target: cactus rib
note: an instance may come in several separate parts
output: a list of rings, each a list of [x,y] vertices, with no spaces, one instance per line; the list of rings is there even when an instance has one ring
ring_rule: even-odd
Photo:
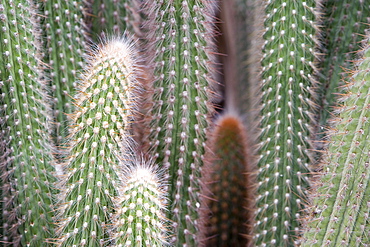
[[[300,225],[299,220],[301,212],[307,200],[306,191],[308,184],[307,178],[311,157],[309,151],[312,119],[314,105],[312,96],[315,82],[313,76],[315,69],[313,64],[315,59],[315,46],[317,42],[315,36],[317,29],[315,24],[316,14],[315,6],[316,1],[312,0],[303,2],[295,1],[269,0],[264,8],[266,12],[263,54],[262,65],[262,101],[259,168],[258,179],[258,191],[255,233],[256,246],[292,246],[296,243]]]
[[[313,194],[314,200],[312,204],[311,215],[316,215],[308,220],[308,224],[305,230],[303,246],[366,246],[370,244],[369,208],[370,204],[370,126],[369,122],[370,116],[370,77],[369,73],[370,61],[370,36],[366,35],[366,45],[362,52],[362,57],[354,64],[357,70],[353,72],[350,82],[346,84],[346,94],[343,93],[342,106],[337,109],[337,116],[333,120],[334,126],[329,135],[331,139],[322,164],[322,175],[316,185],[316,190]]]
[[[61,145],[68,134],[67,114],[73,113],[72,96],[74,92],[75,85],[79,79],[78,74],[83,66],[85,43],[85,35],[83,19],[84,7],[83,0],[74,1],[48,0],[44,0],[39,8],[43,10],[42,28],[45,36],[44,45],[44,61],[47,66],[45,70],[46,76],[50,81],[50,86],[53,99],[53,113],[56,123],[55,127],[56,145]]]
[[[211,67],[211,54],[212,50],[211,41],[213,8],[208,1],[174,0],[176,1],[150,1],[146,3],[148,8],[148,43],[154,45],[147,50],[152,51],[150,64],[154,64],[154,86],[153,106],[150,113],[153,118],[150,133],[151,151],[152,157],[156,158],[156,162],[168,171],[168,179],[170,204],[167,216],[172,222],[173,239],[170,241],[176,246],[196,246],[198,241],[196,237],[198,227],[199,185],[200,172],[204,150],[206,129],[208,125],[207,119],[212,111],[210,104],[210,98],[212,87],[212,79],[210,75]]]
[[[37,13],[33,1],[2,0],[0,4],[0,47],[2,59],[0,61],[1,120],[1,132],[5,137],[0,145],[6,145],[6,150],[10,152],[1,165],[5,171],[4,188],[6,194],[11,192],[3,212],[9,222],[4,230],[11,232],[10,236],[4,236],[4,240],[10,237],[13,245],[32,246],[46,246],[49,238],[55,237],[53,220],[54,214],[55,195],[56,191],[53,185],[55,178],[53,174],[55,161],[52,154],[53,150],[49,141],[49,128],[51,119],[49,115],[50,108],[45,90],[39,54],[41,50],[39,27],[36,19]]]

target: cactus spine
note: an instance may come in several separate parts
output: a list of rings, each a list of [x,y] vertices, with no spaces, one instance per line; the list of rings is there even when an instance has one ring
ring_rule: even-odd
[[[126,172],[124,186],[120,192],[117,208],[119,208],[117,215],[116,229],[117,233],[115,238],[116,242],[115,246],[144,246],[159,247],[165,244],[165,237],[164,232],[165,228],[164,209],[164,204],[165,194],[158,176],[152,167],[146,164],[137,163]]]
[[[83,68],[83,53],[85,48],[84,25],[82,20],[84,11],[83,0],[74,1],[56,0],[43,0],[41,8],[44,13],[42,29],[46,38],[44,42],[44,61],[47,65],[46,70],[46,75],[50,81],[50,85],[53,99],[53,112],[56,124],[56,128],[57,146],[65,141],[64,139],[68,134],[68,126],[66,114],[71,114],[73,110],[72,103],[72,97],[74,94],[75,85],[78,80],[78,72]]]
[[[212,6],[206,1],[174,0],[176,1],[147,1],[149,25],[148,23],[148,43],[154,45],[148,49],[153,51],[151,64],[155,64],[154,73],[154,85],[153,108],[149,111],[153,117],[150,138],[152,148],[151,155],[162,168],[168,171],[169,196],[170,200],[167,216],[173,223],[171,227],[173,237],[170,241],[176,246],[196,246],[198,242],[196,238],[198,219],[200,173],[204,151],[206,127],[208,127],[207,118],[212,110],[209,104],[209,99],[211,80],[210,73],[210,55],[213,47],[209,46],[213,28],[210,24],[212,20]]]
[[[35,19],[37,14],[33,1],[3,0],[0,3],[0,50],[1,54],[0,67],[0,78],[1,106],[0,111],[1,135],[5,136],[0,143],[9,153],[4,154],[2,165],[5,172],[3,193],[10,193],[4,213],[9,223],[4,231],[12,231],[12,245],[17,246],[46,246],[47,239],[55,236],[53,217],[56,190],[52,187],[55,180],[53,175],[54,167],[54,161],[49,140],[49,129],[50,123],[48,99],[45,93],[45,84],[41,79],[43,74],[41,68],[39,53],[41,48],[38,24]],[[9,236],[4,236],[5,242]]]
[[[293,246],[298,233],[300,213],[307,199],[305,190],[308,186],[307,175],[309,171],[310,157],[308,150],[310,146],[309,140],[312,109],[312,89],[314,68],[313,64],[315,57],[314,51],[316,30],[315,23],[315,0],[304,1],[293,1],[268,0],[265,8],[266,12],[263,55],[262,66],[262,98],[259,170],[258,181],[257,209],[255,231],[255,238],[256,246]]]
[[[206,246],[252,246],[250,237],[252,233],[252,222],[254,217],[253,210],[253,192],[254,182],[251,174],[252,170],[248,161],[246,131],[239,117],[234,114],[226,114],[218,119],[215,124],[215,128],[209,141],[212,152],[212,157],[210,163],[206,165],[203,171],[206,185],[211,193],[205,195],[206,204],[201,206],[209,209],[208,213],[202,216],[202,221],[206,222],[203,234],[206,240]]]
[[[342,106],[338,108],[337,116],[334,120],[334,126],[330,134],[331,140],[322,165],[322,175],[317,185],[311,212],[316,215],[309,220],[308,227],[304,235],[303,246],[370,246],[370,220],[369,216],[370,202],[370,141],[369,137],[370,131],[370,77],[369,73],[370,63],[370,35],[366,36],[366,46],[363,50],[363,57],[355,64],[357,70],[353,72],[352,79],[346,86],[347,93],[343,95]]]
[[[67,162],[68,175],[63,185],[66,189],[63,196],[63,205],[60,226],[60,246],[105,246],[110,243],[107,227],[112,224],[111,217],[114,212],[112,198],[118,195],[117,188],[119,181],[119,176],[124,160],[124,153],[130,152],[129,127],[135,99],[134,93],[137,87],[136,78],[138,72],[133,44],[124,39],[114,38],[95,51],[83,80],[79,88],[80,93],[76,97],[76,105],[79,109],[73,116],[74,127],[71,132],[70,156]]]
[[[104,37],[107,35],[120,34],[127,30],[134,31],[132,30],[138,31],[132,33],[139,33],[140,23],[141,19],[139,13],[139,7],[140,1],[114,0],[89,0],[89,5],[91,5],[92,24],[91,31],[94,40],[98,37]]]
[[[323,20],[323,41],[322,53],[325,54],[320,65],[322,77],[320,83],[322,82],[320,95],[321,101],[321,113],[320,126],[328,126],[327,122],[333,107],[335,106],[335,93],[339,93],[342,91],[337,87],[341,86],[341,81],[345,72],[342,68],[351,69],[351,62],[354,58],[353,53],[358,50],[360,41],[362,40],[365,33],[365,29],[368,28],[369,18],[368,14],[370,10],[370,2],[366,0],[359,1],[343,0],[327,0],[323,2],[323,9],[324,13]]]

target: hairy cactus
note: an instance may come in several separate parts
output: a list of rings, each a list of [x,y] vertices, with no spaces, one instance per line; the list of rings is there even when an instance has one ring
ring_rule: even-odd
[[[71,114],[73,110],[72,97],[75,93],[74,91],[79,74],[77,73],[83,68],[83,55],[85,48],[85,36],[83,16],[84,9],[83,0],[73,1],[65,1],[43,0],[40,8],[43,13],[42,26],[43,34],[46,38],[44,40],[44,49],[45,49],[43,61],[46,65],[46,76],[49,81],[53,99],[53,112],[55,124],[55,135],[57,139],[56,145],[60,145],[68,134],[68,129],[67,114]]]
[[[155,172],[152,166],[137,162],[126,172],[124,180],[124,186],[120,192],[116,208],[117,208],[116,236],[115,239],[116,243],[115,246],[144,246],[159,247],[165,244],[166,240],[165,232],[166,222],[164,215],[165,192],[163,190],[163,186],[158,176]]]
[[[47,239],[55,236],[53,216],[55,201],[54,197],[56,192],[52,184],[56,181],[53,175],[54,167],[54,161],[49,140],[50,122],[48,98],[45,93],[45,84],[41,79],[43,74],[41,68],[39,53],[41,48],[39,33],[39,28],[35,20],[37,13],[32,1],[5,0],[0,2],[0,51],[1,55],[0,64],[0,124],[2,138],[0,145],[8,151],[3,154],[1,165],[3,172],[3,194],[9,196],[3,209],[8,224],[4,224],[6,233],[11,231],[13,246],[45,246]],[[9,240],[9,235],[3,238],[4,242]]]
[[[176,246],[196,246],[198,242],[196,238],[198,221],[200,173],[204,151],[206,130],[208,125],[207,118],[212,110],[209,103],[210,88],[212,80],[210,76],[210,36],[213,29],[210,23],[212,19],[212,6],[206,1],[195,0],[197,1],[178,0],[174,1],[147,1],[149,24],[148,43],[154,46],[147,50],[152,51],[152,61],[147,64],[155,64],[154,73],[154,86],[153,106],[150,113],[153,118],[150,137],[151,145],[151,155],[161,167],[167,171],[169,202],[167,217],[173,222],[171,228],[173,238],[169,241]]]
[[[80,93],[76,97],[76,105],[78,109],[73,117],[74,127],[71,132],[72,136],[70,142],[70,156],[67,162],[67,177],[63,185],[66,189],[63,196],[63,206],[61,210],[60,235],[60,246],[98,246],[110,244],[108,226],[112,225],[113,199],[118,193],[119,175],[124,165],[124,154],[130,152],[129,128],[135,100],[135,91],[137,87],[136,78],[138,71],[133,43],[123,39],[114,38],[109,40],[100,48],[95,51],[83,80],[79,88]]]
[[[293,246],[299,231],[299,223],[300,213],[306,201],[306,190],[308,186],[307,176],[309,172],[310,158],[309,150],[310,127],[312,116],[312,93],[315,53],[314,55],[316,30],[315,21],[316,16],[315,9],[316,1],[312,0],[303,2],[299,1],[289,1],[273,0],[267,2],[265,8],[266,12],[263,55],[262,66],[262,98],[260,146],[256,224],[255,229],[255,238],[256,246]]]
[[[323,2],[323,13],[322,34],[324,42],[321,48],[323,54],[323,58],[320,64],[320,72],[322,76],[320,79],[321,87],[320,96],[321,114],[319,122],[320,126],[327,127],[327,122],[333,107],[335,106],[336,95],[341,92],[340,88],[342,79],[346,72],[343,68],[350,70],[352,65],[350,61],[354,59],[353,53],[358,50],[360,41],[362,40],[369,22],[370,2],[366,0],[362,1],[340,0],[327,0]]]
[[[322,175],[317,182],[311,212],[313,216],[309,221],[304,236],[303,246],[370,246],[370,220],[369,216],[370,210],[370,142],[369,138],[370,130],[370,77],[369,73],[370,63],[370,36],[367,35],[366,46],[362,52],[363,57],[355,63],[356,72],[354,71],[350,81],[346,86],[347,93],[343,95],[342,105],[337,110],[337,117],[333,119],[334,125],[329,135],[331,140],[322,165]]]
[[[201,219],[204,224],[201,235],[204,235],[206,246],[252,246],[251,237],[252,232],[253,210],[253,188],[255,184],[251,175],[252,169],[251,164],[248,164],[247,143],[246,131],[239,117],[234,114],[225,114],[218,119],[215,124],[216,126],[209,141],[211,150],[212,150],[210,163],[206,165],[203,171],[204,175],[206,190],[209,189],[209,194],[205,194],[204,199],[205,214]]]

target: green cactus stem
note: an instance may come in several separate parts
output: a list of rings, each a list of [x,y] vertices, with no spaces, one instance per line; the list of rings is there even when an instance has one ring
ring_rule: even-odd
[[[350,69],[353,67],[351,62],[354,58],[354,52],[358,50],[360,42],[363,38],[365,31],[368,27],[369,20],[370,2],[366,0],[362,1],[340,0],[325,0],[322,7],[324,13],[322,20],[323,45],[321,51],[323,58],[320,64],[320,72],[321,76],[320,80],[320,95],[321,115],[319,120],[320,126],[328,127],[328,119],[336,104],[336,98],[338,94],[342,92],[340,87],[344,78],[346,72],[343,68]],[[321,133],[318,137],[322,137]]]
[[[106,246],[111,242],[108,227],[112,225],[111,217],[114,212],[113,207],[113,197],[118,195],[118,186],[120,174],[126,153],[131,151],[131,146],[129,128],[135,100],[135,91],[138,87],[136,80],[138,70],[133,43],[124,38],[112,38],[95,51],[90,61],[83,80],[79,86],[80,93],[76,96],[76,105],[78,109],[73,116],[74,127],[71,131],[69,157],[67,161],[67,175],[63,185],[66,189],[63,195],[60,221],[59,246]]]
[[[213,7],[208,1],[199,1],[178,0],[174,1],[147,1],[146,5],[148,9],[148,44],[153,46],[147,49],[153,53],[148,64],[154,64],[153,105],[150,113],[153,118],[150,137],[151,155],[162,168],[168,171],[167,176],[170,201],[167,216],[173,223],[170,230],[173,236],[170,242],[175,246],[196,246],[198,242],[196,236],[198,229],[199,185],[200,173],[204,151],[206,130],[208,126],[207,118],[212,111],[210,100],[212,79],[210,74],[211,68],[211,54],[213,47],[211,43],[212,33],[214,29],[212,25]]]
[[[160,179],[152,167],[144,163],[137,162],[133,166],[129,168],[129,171],[125,172],[124,185],[120,192],[120,196],[118,198],[117,207],[116,226],[115,246],[119,247],[128,246],[144,246],[159,247],[163,246],[166,242],[165,230],[166,224],[164,213],[165,193]]]
[[[262,66],[262,98],[260,146],[260,154],[259,161],[257,206],[255,230],[255,246],[294,246],[300,227],[299,219],[307,198],[306,193],[310,161],[310,132],[313,112],[312,89],[315,83],[313,79],[315,55],[314,51],[316,42],[315,38],[316,30],[315,21],[316,17],[315,8],[316,0],[302,1],[293,1],[269,0],[265,8],[266,12],[263,55]]]
[[[333,121],[333,127],[329,135],[331,139],[329,146],[322,163],[322,175],[315,186],[316,190],[313,194],[314,200],[312,204],[311,217],[305,230],[303,246],[370,246],[370,240],[370,156],[370,77],[369,73],[370,63],[370,36],[366,35],[366,47],[361,51],[362,55],[356,63],[350,82],[346,84],[346,94],[343,94],[341,105],[337,110],[337,114]]]
[[[89,11],[91,16],[90,21],[92,25],[91,28],[91,34],[93,39],[100,38],[113,35],[122,33],[127,30],[131,30],[133,34],[135,33],[140,33],[139,29],[141,24],[141,19],[139,11],[140,6],[140,1],[114,0],[88,0],[88,4],[90,7]]]
[[[41,79],[43,75],[39,55],[41,47],[38,24],[36,20],[37,13],[33,1],[1,0],[0,5],[0,51],[1,55],[0,66],[0,114],[1,132],[4,137],[1,141],[0,145],[5,146],[8,153],[7,157],[3,157],[1,165],[5,174],[2,174],[5,194],[10,193],[5,205],[3,216],[7,217],[8,223],[5,224],[7,235],[3,237],[4,242],[11,239],[13,246],[47,246],[48,239],[55,237],[54,225],[53,221],[56,189],[52,185],[56,181],[53,175],[54,169],[53,149],[50,144],[49,131],[51,120],[48,99],[45,93],[45,84]]]
[[[83,0],[74,1],[48,0],[43,0],[40,8],[43,12],[42,25],[43,34],[46,38],[44,40],[44,61],[46,65],[46,76],[49,81],[52,94],[53,113],[55,121],[55,136],[57,137],[56,144],[59,145],[64,142],[64,138],[68,135],[68,127],[67,114],[71,114],[73,110],[72,97],[75,93],[74,91],[75,85],[78,80],[78,73],[83,67],[83,59],[85,47],[85,35],[83,19],[84,7]]]
[[[246,131],[239,117],[235,114],[225,114],[218,119],[215,124],[215,128],[212,132],[212,137],[209,141],[212,156],[209,164],[203,169],[205,185],[210,192],[204,196],[205,203],[202,202],[202,207],[207,209],[201,219],[205,224],[201,234],[205,240],[205,246],[252,246],[252,234],[254,213],[253,208],[253,195],[255,184],[253,179],[251,164],[248,164],[249,158],[247,152],[247,142]]]

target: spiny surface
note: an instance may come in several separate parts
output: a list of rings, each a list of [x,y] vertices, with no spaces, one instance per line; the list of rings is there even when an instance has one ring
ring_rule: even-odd
[[[310,157],[308,150],[310,146],[309,139],[313,105],[311,96],[312,92],[314,68],[313,64],[315,57],[314,52],[316,27],[314,23],[315,19],[315,0],[305,1],[307,2],[293,1],[270,0],[265,7],[266,12],[263,55],[262,66],[262,98],[260,146],[257,205],[255,232],[255,238],[256,246],[293,246],[298,233],[299,224],[298,220],[302,209],[306,202],[306,189],[308,185],[307,175],[309,171]]]
[[[117,233],[115,237],[116,242],[115,246],[119,247],[128,246],[142,246],[161,247],[165,242],[164,229],[165,231],[164,206],[165,193],[157,175],[151,167],[145,164],[137,163],[125,174],[124,186],[120,192],[117,208],[119,208],[117,215],[116,229]]]
[[[328,126],[328,119],[336,104],[336,95],[342,92],[340,87],[346,72],[343,68],[349,70],[353,67],[351,62],[354,58],[354,52],[358,50],[360,42],[363,38],[365,31],[368,27],[369,19],[370,1],[366,0],[353,1],[349,0],[327,0],[322,3],[324,15],[322,17],[322,34],[323,46],[320,48],[323,54],[323,58],[320,64],[321,72],[322,76],[320,82],[321,115],[319,120],[320,126]]]
[[[8,153],[3,158],[2,166],[5,172],[2,176],[5,182],[4,189],[5,193],[11,192],[4,209],[4,214],[9,222],[5,226],[4,231],[12,233],[13,246],[47,246],[46,239],[54,237],[53,208],[55,201],[54,195],[56,192],[52,185],[55,180],[53,176],[54,164],[49,138],[49,129],[50,123],[48,99],[44,92],[45,86],[41,79],[43,74],[40,68],[40,57],[38,57],[40,50],[38,27],[35,18],[37,13],[32,1],[24,1],[2,0],[0,4],[0,51],[1,55],[0,66],[0,113],[1,133],[6,138],[1,140],[1,146],[5,146]],[[4,236],[6,242],[10,236]]]
[[[44,43],[43,61],[46,63],[46,77],[48,78],[52,94],[53,113],[55,124],[55,133],[53,133],[57,138],[56,145],[60,145],[68,134],[68,128],[67,115],[73,112],[72,96],[75,95],[74,89],[78,79],[78,72],[83,68],[83,55],[85,48],[85,37],[83,20],[84,6],[83,0],[72,1],[64,0],[43,0],[40,8],[44,15],[42,15],[42,31],[45,36]]]
[[[212,22],[212,9],[208,2],[199,0],[193,1],[177,1],[153,1],[147,2],[149,19],[148,30],[148,43],[154,45],[148,49],[153,51],[151,64],[155,64],[153,107],[150,113],[153,118],[151,129],[150,139],[152,148],[151,153],[153,157],[157,158],[156,163],[168,171],[169,197],[169,204],[167,216],[173,223],[171,228],[173,237],[171,241],[175,246],[197,246],[196,236],[197,232],[199,199],[199,180],[205,143],[205,135],[208,124],[206,120],[212,109],[209,104],[210,84],[210,54],[213,48],[209,46],[213,28],[210,23]]]
[[[135,31],[139,32],[140,20],[139,6],[141,2],[136,0],[132,1],[122,0],[88,0],[88,4],[90,5],[91,19],[91,34],[93,39],[95,40],[102,37],[109,36],[115,34],[121,34],[127,29],[131,31],[135,30]]]
[[[347,93],[343,95],[342,106],[337,109],[337,116],[334,120],[334,126],[330,133],[331,140],[322,165],[322,176],[315,186],[317,190],[314,194],[313,206],[311,212],[313,216],[309,221],[307,230],[304,236],[303,246],[370,246],[370,220],[369,216],[370,210],[370,121],[370,55],[369,36],[367,36],[367,45],[363,52],[363,57],[356,64],[356,69],[350,81],[346,86]]]
[[[209,208],[209,212],[202,221],[205,221],[204,237],[206,246],[247,246],[250,242],[247,237],[251,235],[253,214],[251,205],[253,205],[252,199],[254,182],[250,174],[251,170],[247,163],[248,159],[246,143],[247,139],[245,134],[246,130],[238,116],[229,114],[225,114],[215,124],[216,126],[212,134],[210,141],[212,156],[212,163],[206,165],[204,171],[205,182],[210,192],[205,198],[209,198],[203,206]]]
[[[136,73],[134,51],[132,45],[127,40],[113,39],[104,44],[93,56],[84,79],[79,88],[80,94],[76,96],[76,105],[79,109],[73,116],[74,126],[70,143],[70,156],[67,162],[67,177],[63,185],[66,189],[63,196],[61,214],[60,246],[104,246],[109,244],[107,227],[112,223],[110,217],[113,212],[113,203],[112,198],[117,195],[117,188],[119,180],[119,172],[124,158],[123,153],[129,151],[128,130],[130,118],[134,101],[134,93],[136,85]]]

